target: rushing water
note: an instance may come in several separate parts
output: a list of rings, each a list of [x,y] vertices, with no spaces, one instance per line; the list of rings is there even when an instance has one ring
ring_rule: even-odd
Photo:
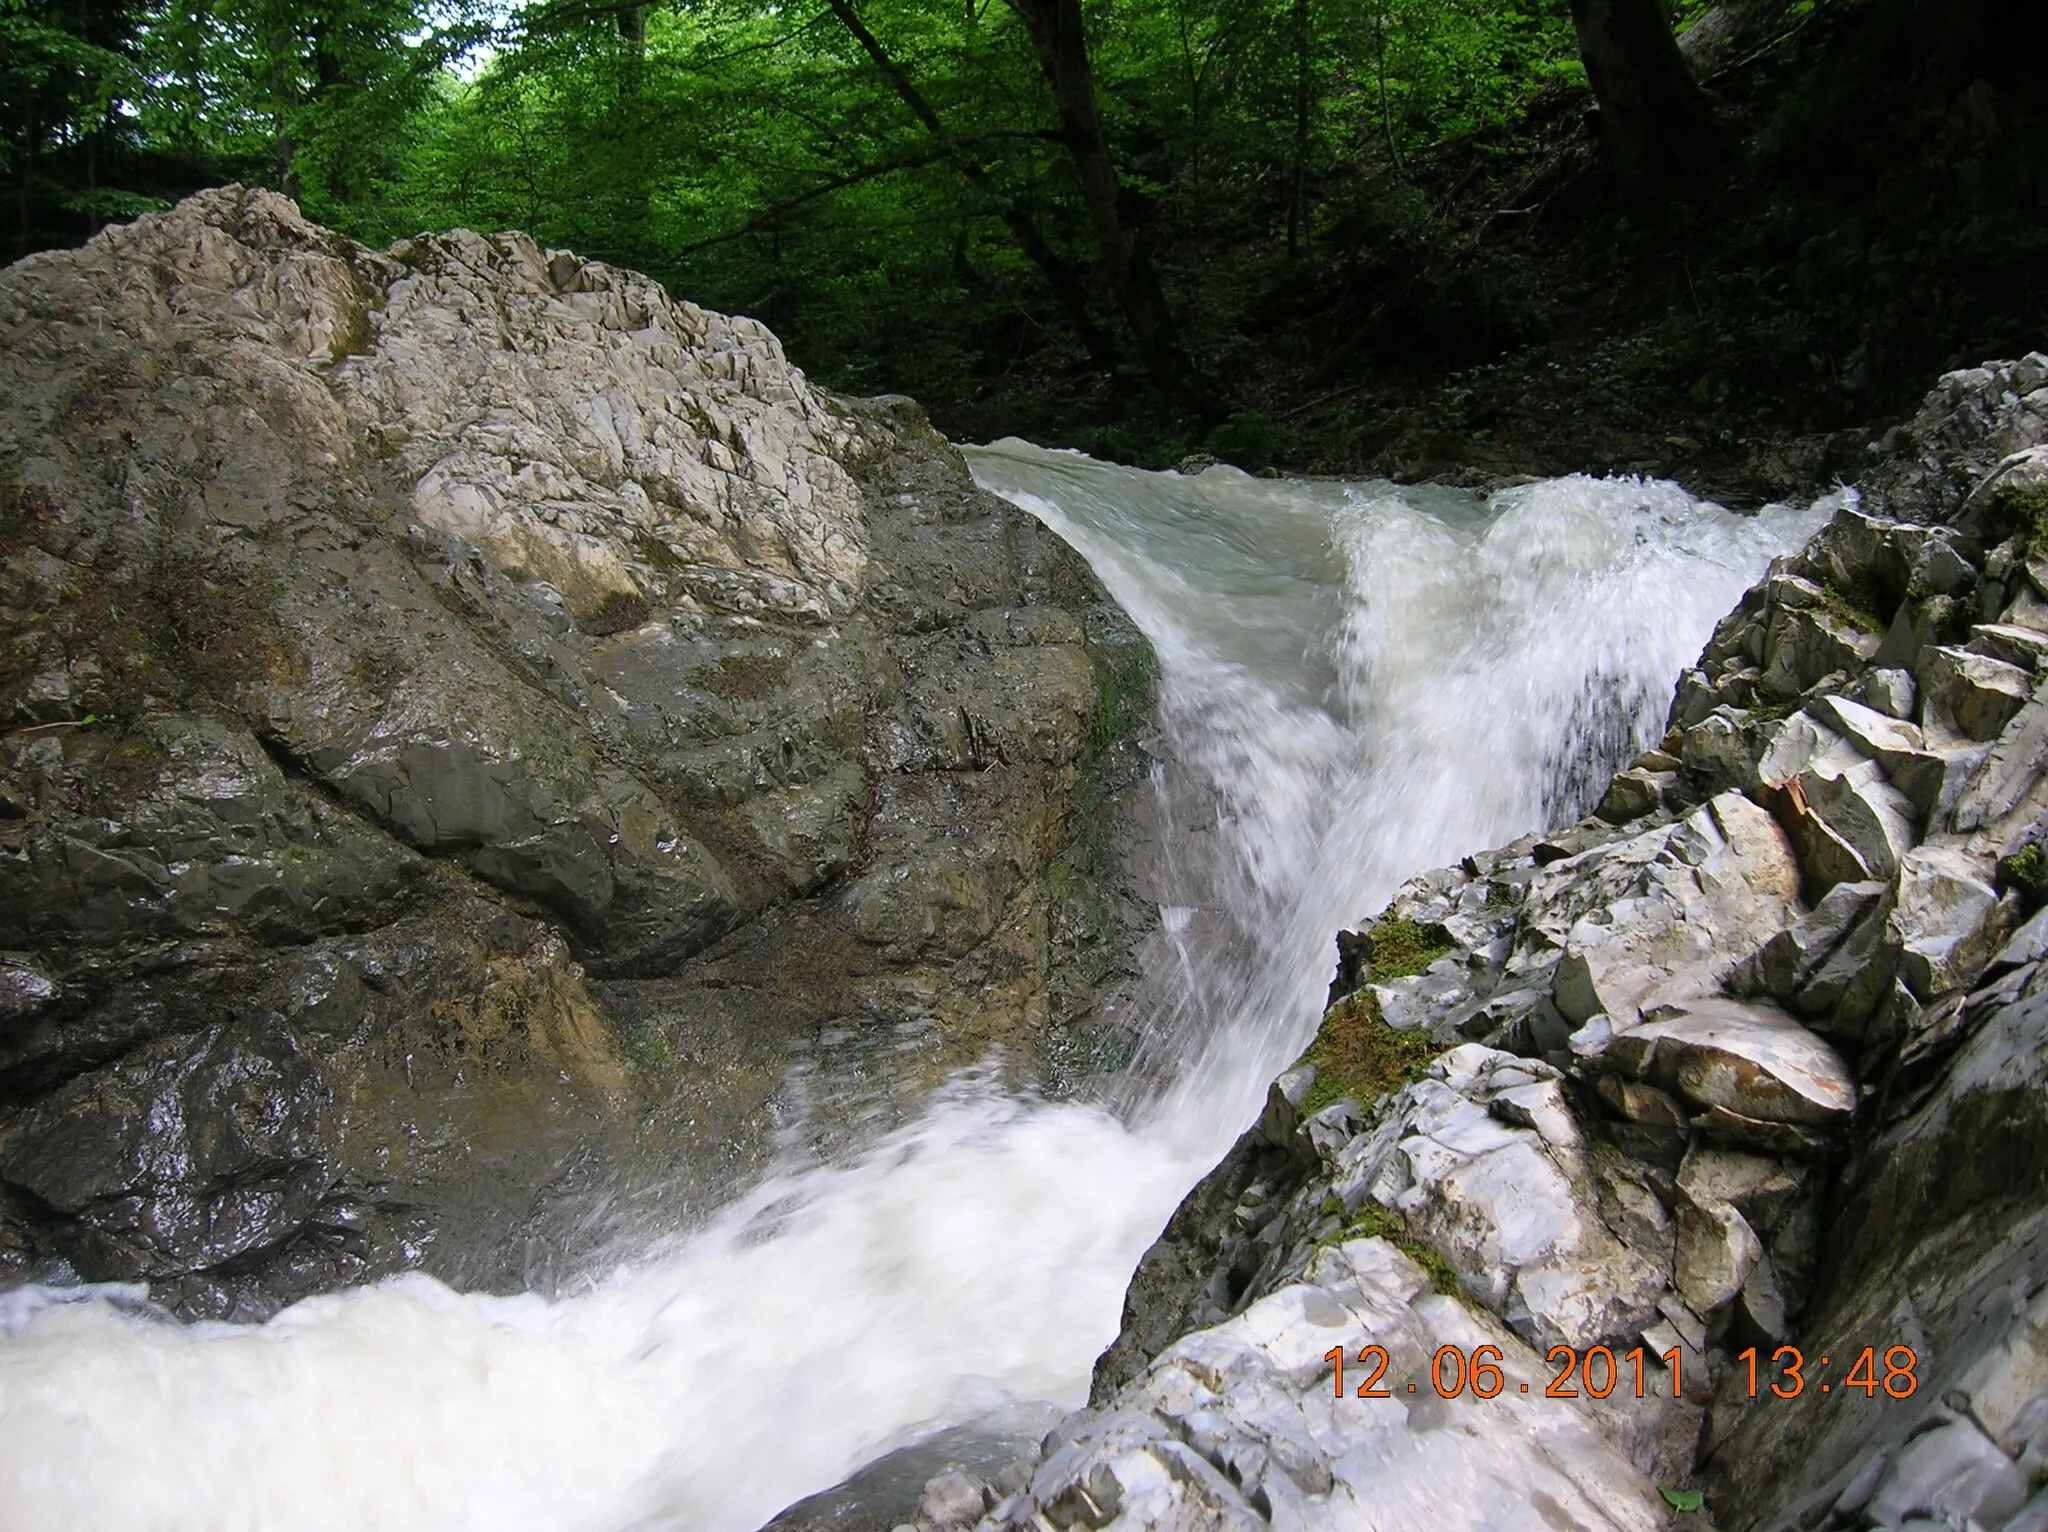
[[[1206,855],[1190,859],[1168,905],[1147,1026],[1153,1097],[1121,1107],[1019,1100],[972,1074],[937,1095],[919,1120],[845,1163],[776,1175],[687,1237],[656,1246],[566,1298],[465,1296],[420,1276],[298,1304],[262,1327],[172,1326],[135,1313],[134,1293],[0,1294],[0,1522],[11,1532],[285,1529],[698,1529],[743,1532],[880,1454],[962,1421],[1025,1433],[1083,1398],[1091,1360],[1114,1333],[1127,1274],[1178,1198],[1254,1114],[1266,1080],[1307,1041],[1330,966],[1332,930],[1368,916],[1404,876],[1583,810],[1596,784],[1659,728],[1673,678],[1771,556],[1798,544],[1820,513],[1779,508],[1738,518],[1662,484],[1568,478],[1481,498],[1446,490],[1147,474],[1007,442],[971,454],[977,477],[1044,519],[1079,549],[1153,642],[1159,660],[1162,815]]]

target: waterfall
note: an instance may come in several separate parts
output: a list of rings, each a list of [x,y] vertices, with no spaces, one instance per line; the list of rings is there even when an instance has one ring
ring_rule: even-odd
[[[540,1529],[745,1531],[880,1454],[968,1421],[1024,1435],[1084,1398],[1092,1358],[1114,1335],[1128,1274],[1173,1207],[1255,1113],[1267,1080],[1309,1040],[1332,963],[1332,931],[1369,916],[1406,875],[1584,811],[1608,773],[1656,736],[1675,676],[1770,558],[1799,546],[1825,508],[1736,516],[1658,482],[1568,478],[1483,496],[1441,488],[1150,474],[1008,441],[969,453],[978,480],[1041,518],[1074,545],[1148,636],[1158,659],[1161,813],[1175,846],[1205,848],[1179,863],[1143,1020],[1145,1097],[1094,1103],[1020,1099],[974,1070],[951,1081],[916,1120],[839,1163],[774,1174],[687,1235],[655,1240],[566,1296],[461,1294],[420,1275],[304,1301],[258,1327],[153,1320],[126,1289],[0,1294],[0,1503],[9,1532],[144,1529]]]

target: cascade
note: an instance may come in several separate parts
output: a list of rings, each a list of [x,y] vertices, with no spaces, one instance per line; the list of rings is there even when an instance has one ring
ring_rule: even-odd
[[[464,1295],[420,1275],[301,1302],[260,1327],[166,1324],[130,1289],[28,1289],[0,1297],[0,1503],[14,1532],[78,1528],[683,1529],[744,1532],[879,1455],[966,1422],[1022,1443],[1084,1397],[1091,1360],[1115,1333],[1125,1280],[1170,1211],[1254,1114],[1269,1078],[1308,1042],[1329,974],[1332,931],[1369,916],[1406,875],[1585,812],[1608,774],[1658,734],[1674,678],[1769,559],[1799,546],[1827,506],[1737,516],[1660,482],[1563,478],[1483,495],[1448,489],[1146,473],[1009,441],[969,453],[978,480],[1041,518],[1079,550],[1150,640],[1157,658],[1160,809],[1172,858],[1133,1091],[1054,1102],[1005,1095],[991,1070],[957,1076],[915,1120],[837,1163],[776,1172],[689,1233],[652,1238],[565,1293]]]

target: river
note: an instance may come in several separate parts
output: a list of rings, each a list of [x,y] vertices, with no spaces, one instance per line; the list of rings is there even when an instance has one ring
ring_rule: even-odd
[[[1114,1335],[1128,1273],[1178,1200],[1255,1114],[1267,1082],[1311,1036],[1333,960],[1332,932],[1369,917],[1405,876],[1585,811],[1607,775],[1658,734],[1675,677],[1770,558],[1798,547],[1824,512],[1777,507],[1738,517],[1659,482],[1567,478],[1481,496],[1443,488],[1151,474],[1007,441],[968,454],[978,480],[1045,520],[1080,551],[1153,643],[1158,662],[1161,815],[1206,854],[1188,858],[1162,917],[1146,1025],[1143,1098],[1052,1102],[1003,1094],[991,1072],[960,1075],[913,1122],[837,1164],[776,1173],[689,1234],[655,1240],[563,1295],[474,1296],[417,1275],[302,1302],[260,1327],[168,1324],[141,1311],[133,1290],[0,1293],[0,1524],[9,1532],[360,1531],[745,1531],[882,1454],[967,1423],[994,1440],[1025,1440],[1084,1398],[1093,1357]]]

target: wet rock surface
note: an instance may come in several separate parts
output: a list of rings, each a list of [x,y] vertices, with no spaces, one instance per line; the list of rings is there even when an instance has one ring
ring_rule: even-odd
[[[2048,1524],[2048,1030],[2043,657],[2048,655],[2043,357],[1947,376],[1889,456],[1798,556],[1775,563],[1680,681],[1663,744],[1619,773],[1592,819],[1416,877],[1367,928],[1339,936],[1339,977],[1316,1046],[1272,1087],[1264,1114],[1178,1210],[1132,1279],[1122,1332],[1098,1363],[1091,1403],[1046,1438],[1042,1452],[985,1484],[986,1527],[1604,1528],[1703,1523],[1742,1529],[1976,1528],[2028,1532]],[[1550,1345],[1652,1358],[1641,1396],[1548,1398]],[[1430,1359],[1487,1345],[1504,1381],[1498,1398],[1440,1397]],[[1385,1348],[1387,1399],[1334,1394],[1330,1351]],[[1806,1358],[1798,1388],[1768,1358],[1785,1344]],[[1401,976],[1373,973],[1378,950],[1410,956]],[[1753,1395],[1744,1350],[1763,1358]]]
[[[309,224],[281,197],[228,187],[0,273],[0,1275],[142,1280],[181,1313],[251,1317],[320,1287],[416,1265],[474,1285],[545,1288],[610,1238],[592,1203],[630,1223],[635,1189],[697,1166],[705,1199],[814,1105],[818,1144],[998,1048],[1009,1069],[1063,1086],[1118,1052],[1102,1000],[1126,979],[1137,920],[1114,877],[1150,672],[1143,643],[1062,543],[972,485],[959,458],[906,400],[841,400],[811,386],[760,324],[703,312],[644,279],[510,236],[426,235],[377,253]]]

